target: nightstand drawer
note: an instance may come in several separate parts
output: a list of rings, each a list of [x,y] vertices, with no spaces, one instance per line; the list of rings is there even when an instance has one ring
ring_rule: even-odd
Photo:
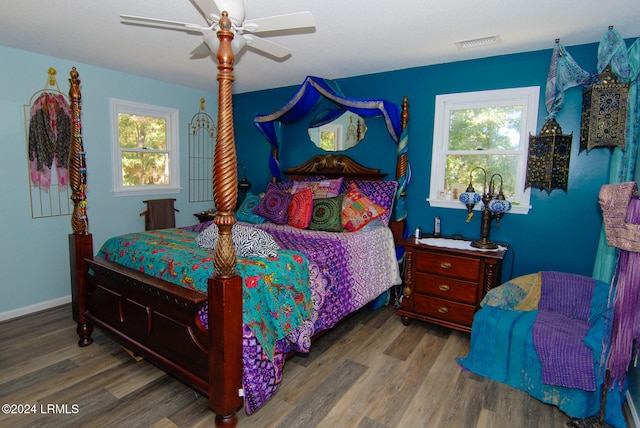
[[[431,274],[451,276],[460,279],[472,281],[478,281],[479,275],[480,260],[477,258],[470,258],[445,254],[430,253],[419,251],[416,254],[415,266],[416,272],[431,273]]]
[[[416,295],[414,305],[415,311],[426,316],[465,326],[471,326],[475,312],[475,306],[445,300],[431,297]]]
[[[459,301],[464,303],[475,304],[477,296],[477,291],[478,285],[474,282],[466,282],[446,277],[416,272],[415,277],[415,293],[428,294],[445,299]]]

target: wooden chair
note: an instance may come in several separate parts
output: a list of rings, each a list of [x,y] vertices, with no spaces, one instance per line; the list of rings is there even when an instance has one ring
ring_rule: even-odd
[[[170,198],[164,199],[146,200],[142,202],[147,203],[147,209],[139,214],[141,216],[145,215],[145,230],[150,230],[171,228],[175,227],[175,212],[180,210],[175,209],[174,206],[175,199]]]

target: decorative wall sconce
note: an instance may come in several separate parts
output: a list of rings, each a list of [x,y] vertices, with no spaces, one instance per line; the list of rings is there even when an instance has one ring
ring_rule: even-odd
[[[560,126],[554,118],[550,118],[543,127],[539,135],[535,136],[530,135],[529,142],[529,147],[525,187],[537,188],[541,190],[546,190],[548,194],[554,189],[562,189],[567,193],[570,155],[573,134],[564,135]]]
[[[626,128],[628,111],[629,83],[620,83],[617,77],[612,71],[609,64],[597,77],[597,81],[587,90],[583,94],[582,119],[580,138],[580,151],[589,150],[595,147],[609,147],[613,150],[617,146],[624,150],[626,135]]]
[[[497,228],[503,215],[511,209],[511,203],[507,201],[502,191],[502,176],[496,173],[491,176],[487,187],[487,174],[485,169],[481,167],[474,167],[471,171],[469,185],[464,193],[460,195],[459,200],[466,205],[468,212],[467,222],[470,222],[473,216],[473,209],[478,202],[483,201],[482,211],[480,239],[473,241],[470,246],[481,249],[497,249],[499,245],[489,240],[491,223],[495,218]],[[485,193],[481,195],[475,192],[473,185],[473,172],[478,169],[484,173],[484,189]],[[500,180],[500,185],[497,194],[495,192],[495,180],[497,176]]]
[[[250,183],[246,177],[246,167],[242,164],[239,163],[237,167],[242,168],[243,174],[242,178],[239,182],[238,184],[238,188],[240,192],[238,199],[237,205],[240,206],[244,200],[246,196],[247,191],[251,188],[252,184]]]

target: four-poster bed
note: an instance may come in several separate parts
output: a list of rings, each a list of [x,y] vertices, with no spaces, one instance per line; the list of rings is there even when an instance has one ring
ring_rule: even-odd
[[[236,412],[243,404],[243,295],[243,280],[238,273],[239,263],[231,232],[236,223],[235,210],[237,199],[237,163],[232,112],[233,53],[230,47],[233,34],[227,14],[223,13],[218,34],[220,45],[217,56],[219,89],[218,126],[213,169],[213,194],[217,211],[213,223],[218,227],[218,236],[213,255],[214,276],[208,278],[205,293],[150,276],[93,254],[93,243],[86,214],[84,152],[81,139],[79,78],[74,69],[70,80],[74,122],[70,169],[74,206],[72,221],[73,233],[69,236],[73,307],[73,316],[77,323],[80,347],[92,344],[91,333],[95,325],[125,346],[181,380],[208,398],[210,408],[216,413],[216,426],[235,426],[238,422]],[[345,175],[352,179],[371,179],[371,170],[354,163],[339,162],[321,172],[325,176]],[[406,174],[408,166],[405,152],[398,160],[397,173]],[[404,230],[404,218],[395,218],[392,227],[398,235]],[[402,114],[404,128],[408,119],[406,98]],[[204,323],[201,311],[205,305],[209,309]],[[299,168],[290,171],[302,175],[311,175]],[[376,179],[381,179],[383,174],[378,174]],[[389,233],[392,248],[394,242]]]

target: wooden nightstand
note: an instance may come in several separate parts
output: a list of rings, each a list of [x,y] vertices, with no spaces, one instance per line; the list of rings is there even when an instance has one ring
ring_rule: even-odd
[[[194,213],[194,214],[198,219],[200,223],[206,222],[209,221],[214,220],[216,213],[215,211],[203,211],[198,213]]]
[[[479,303],[489,290],[500,284],[502,264],[505,250],[483,251],[450,248],[421,244],[416,240],[411,238],[402,242],[406,252],[405,264],[404,295],[402,306],[397,312],[406,326],[415,318],[461,331],[470,332],[475,312],[479,309]]]

